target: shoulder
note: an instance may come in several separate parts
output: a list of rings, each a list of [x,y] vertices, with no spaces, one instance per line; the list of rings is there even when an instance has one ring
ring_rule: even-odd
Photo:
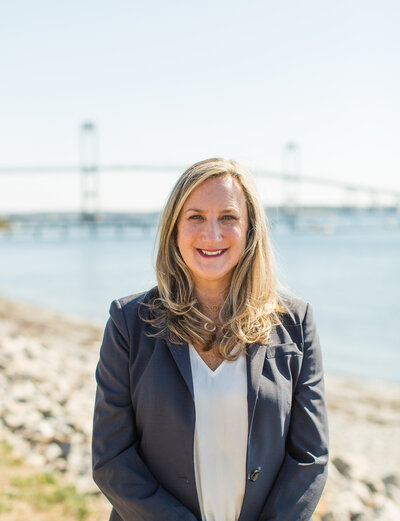
[[[306,301],[299,297],[291,294],[285,293],[279,293],[279,302],[285,310],[282,317],[283,322],[289,322],[293,324],[302,324],[309,308],[310,304]]]
[[[130,331],[133,325],[137,326],[142,323],[140,310],[142,304],[150,303],[157,294],[157,286],[148,291],[130,295],[119,298],[112,301],[109,310],[110,320],[124,336],[130,336]]]
[[[122,297],[117,299],[113,300],[110,306],[110,314],[113,315],[113,313],[120,311],[126,316],[132,317],[137,314],[138,309],[142,303],[145,304],[151,302],[156,295],[157,291],[157,286],[147,291]]]
[[[317,350],[319,345],[319,337],[312,307],[310,303],[298,297],[290,295],[285,295],[280,302],[287,309],[287,313],[281,316],[281,324],[288,331],[292,331],[296,330],[297,338],[296,342],[300,339],[301,344],[306,347],[312,344]]]

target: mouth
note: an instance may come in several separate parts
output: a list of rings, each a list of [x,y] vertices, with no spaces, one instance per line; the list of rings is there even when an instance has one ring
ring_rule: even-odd
[[[215,250],[206,250],[197,248],[198,253],[203,257],[208,258],[214,258],[219,257],[224,254],[227,250],[227,248],[223,249]]]

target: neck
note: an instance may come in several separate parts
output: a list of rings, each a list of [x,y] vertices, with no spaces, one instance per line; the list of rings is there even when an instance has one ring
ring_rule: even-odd
[[[209,318],[214,321],[218,321],[219,313],[221,307],[223,303],[226,292],[226,289],[222,290],[221,288],[218,289],[214,288],[200,288],[196,286],[196,293],[197,299],[199,303],[201,311]]]
[[[223,303],[226,292],[226,289],[222,290],[212,291],[212,289],[205,289],[196,287],[195,291],[198,300],[201,305],[208,306],[216,306],[220,307]]]

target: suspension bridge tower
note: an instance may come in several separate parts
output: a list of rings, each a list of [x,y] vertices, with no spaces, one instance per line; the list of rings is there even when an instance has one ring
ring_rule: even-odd
[[[79,157],[80,167],[81,189],[81,220],[86,221],[96,221],[99,216],[99,179],[98,156],[98,136],[96,127],[93,122],[84,122],[81,126],[79,140]]]

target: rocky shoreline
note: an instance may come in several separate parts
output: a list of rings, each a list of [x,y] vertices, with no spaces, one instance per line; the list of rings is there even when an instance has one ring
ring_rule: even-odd
[[[60,472],[82,492],[95,493],[99,492],[91,479],[91,463],[90,446],[95,385],[94,374],[103,330],[103,326],[0,297],[0,439],[8,442],[27,463],[49,472]],[[400,385],[386,382],[368,382],[329,376],[326,378],[331,437],[331,459],[328,483],[314,520],[329,521],[398,521],[400,517]]]

